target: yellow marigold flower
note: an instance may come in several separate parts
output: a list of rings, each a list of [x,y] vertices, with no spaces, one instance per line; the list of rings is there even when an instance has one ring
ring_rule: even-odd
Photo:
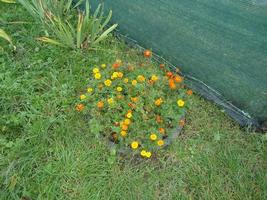
[[[185,102],[181,99],[180,98],[177,102],[177,104],[179,107],[183,107],[185,104]]]
[[[95,75],[95,79],[100,79],[101,78],[101,74],[100,73],[96,73]]]
[[[128,83],[129,79],[128,78],[124,78],[124,83]]]
[[[162,98],[160,98],[156,100],[155,103],[156,106],[160,106],[163,102]]]
[[[102,69],[103,68],[106,68],[106,64],[101,64]]]
[[[109,87],[110,85],[111,87],[112,81],[109,79],[108,79],[104,81],[104,84]]]
[[[122,87],[118,87],[115,89],[119,92],[121,92],[123,90]]]
[[[154,141],[157,139],[157,135],[155,134],[151,134],[150,137],[151,140]]]
[[[80,95],[80,100],[82,100],[86,99],[86,95],[82,94],[84,95]]]
[[[118,78],[118,72],[113,72],[112,77],[114,78]]]
[[[109,104],[113,104],[114,102],[113,98],[109,98],[107,101]]]
[[[93,88],[89,88],[91,87],[87,88],[87,92],[90,93],[91,93],[93,92]]]
[[[145,81],[145,77],[143,75],[139,75],[137,78],[138,81],[140,82],[144,82]]]
[[[99,73],[99,69],[98,68],[94,68],[93,71],[94,75],[95,74]]]
[[[157,143],[158,146],[163,146],[164,144],[164,140],[158,140]]]
[[[132,117],[132,113],[130,112],[129,111],[126,115],[126,117],[130,119]]]
[[[116,75],[120,78],[122,78],[124,74],[122,72],[118,72],[118,75]]]
[[[151,80],[153,81],[157,81],[158,79],[159,78],[155,75],[152,75]]]
[[[130,125],[131,121],[130,119],[125,119],[124,122],[125,125]]]
[[[124,137],[128,134],[127,133],[126,131],[121,131],[121,133],[120,133],[122,137]]]
[[[135,86],[137,83],[136,79],[135,81],[134,79],[132,82],[132,86],[133,84]]]
[[[140,152],[141,156],[146,157],[147,152],[144,150],[143,150]]]
[[[151,152],[146,152],[146,157],[149,158],[153,155],[152,154]]]
[[[139,145],[137,141],[133,141],[131,144],[131,148],[133,149],[137,149]]]

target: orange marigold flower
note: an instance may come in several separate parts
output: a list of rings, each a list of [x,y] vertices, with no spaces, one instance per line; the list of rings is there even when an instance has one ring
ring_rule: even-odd
[[[159,66],[162,70],[165,66],[165,64],[160,64]]]
[[[152,56],[152,52],[149,50],[145,50],[143,53],[144,57],[149,58]]]
[[[135,103],[138,101],[138,97],[131,97],[131,101]]]
[[[173,74],[172,72],[167,72],[167,74],[166,74],[168,78],[170,78],[174,75]]]
[[[182,77],[178,75],[177,74],[174,78],[174,81],[177,83],[181,83],[183,81],[183,77]]]
[[[162,134],[166,133],[165,132],[165,129],[163,128],[159,128],[159,132]]]
[[[125,124],[124,123],[121,127],[123,131],[127,131],[128,130],[128,126]]]
[[[83,104],[79,104],[77,106],[76,104],[76,109],[78,112],[82,112],[80,111],[84,110],[85,106]]]
[[[186,94],[187,92],[187,96],[188,94],[189,96],[193,94],[193,91],[191,90],[187,90]]]
[[[101,101],[97,103],[97,107],[100,109],[104,107],[104,103]]]
[[[169,86],[171,90],[172,88],[172,90],[176,89],[176,84],[175,84],[173,79],[170,79],[169,82]]]
[[[116,63],[112,63],[114,64],[112,65],[114,69],[118,69],[121,65],[122,64],[118,62],[114,62]]]

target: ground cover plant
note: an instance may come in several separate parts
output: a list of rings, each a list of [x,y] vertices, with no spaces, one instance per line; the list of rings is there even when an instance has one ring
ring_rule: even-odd
[[[169,72],[163,63],[157,68],[151,61],[152,52],[147,50],[143,53],[148,59],[143,63],[131,63],[126,61],[118,60],[111,64],[104,63],[100,65],[93,67],[89,77],[88,84],[79,98],[80,100],[76,106],[76,110],[91,116],[89,120],[91,130],[97,136],[101,135],[116,144],[115,149],[127,151],[127,146],[133,150],[131,154],[139,154],[143,157],[150,158],[153,153],[164,147],[167,139],[172,140],[178,126],[184,126],[185,122],[185,108],[189,105],[188,96],[192,94],[192,90],[185,90],[183,83],[183,79],[180,75]]]
[[[111,64],[117,59],[137,64],[145,63],[147,59],[139,52],[126,46],[123,42],[110,36],[107,40],[102,43],[96,51],[71,51],[53,46],[45,45],[33,39],[44,33],[44,29],[37,29],[32,19],[23,8],[18,5],[8,5],[0,4],[1,20],[8,22],[20,20],[27,22],[19,24],[5,23],[3,29],[10,34],[17,51],[8,48],[6,41],[0,40],[0,44],[5,50],[0,56],[0,199],[132,199],[266,199],[267,180],[266,175],[266,166],[267,140],[266,135],[255,134],[242,129],[227,116],[216,106],[195,94],[191,95],[191,105],[188,109],[186,117],[187,122],[181,135],[171,146],[159,152],[157,157],[139,160],[118,156],[114,157],[113,162],[109,162],[111,155],[102,139],[97,138],[90,125],[88,116],[76,111],[77,99],[84,92],[88,85],[88,78],[92,76],[92,69],[97,65],[101,69],[101,63]],[[158,69],[158,64],[152,65]]]

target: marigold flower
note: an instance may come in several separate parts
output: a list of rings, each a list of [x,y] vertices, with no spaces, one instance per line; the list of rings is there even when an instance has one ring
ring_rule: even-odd
[[[122,72],[118,72],[117,76],[120,78],[122,78],[124,74]]]
[[[174,81],[177,83],[181,83],[183,80],[183,78],[181,76],[177,75],[174,77]]]
[[[112,65],[114,69],[118,69],[121,65],[121,63],[117,62],[116,62]]]
[[[113,72],[112,77],[111,75],[111,79],[119,78],[118,77],[118,72]]]
[[[140,82],[144,82],[145,81],[145,77],[142,75],[138,75],[137,80]]]
[[[159,78],[155,75],[152,75],[151,80],[153,81],[157,81],[158,79]]]
[[[104,103],[101,101],[97,103],[97,107],[100,109],[104,107]]]
[[[152,52],[149,50],[145,50],[143,53],[144,57],[149,58],[152,56]]]
[[[86,99],[86,95],[82,94],[81,96],[80,94],[80,100],[82,100]]]
[[[153,134],[150,135],[150,139],[153,141],[155,141],[157,139],[157,135],[153,133]]]
[[[131,121],[131,120],[127,118],[127,119],[124,120],[124,124],[126,125],[130,125]]]
[[[133,113],[129,112],[126,114],[126,117],[130,119],[131,117],[132,119],[132,114]]]
[[[94,92],[93,91],[93,88],[89,87],[88,89],[87,87],[87,92],[90,93]]]
[[[127,131],[128,130],[128,126],[125,124],[124,123],[121,127],[123,131]]]
[[[164,140],[158,140],[157,143],[158,146],[163,146],[164,144]]]
[[[187,90],[186,94],[187,92],[187,96],[188,94],[189,96],[193,94],[193,91],[191,90]]]
[[[109,87],[110,85],[111,87],[112,81],[109,79],[108,79],[104,81],[104,84]]]
[[[109,98],[107,101],[109,104],[113,104],[114,102],[113,98]]]
[[[123,90],[122,87],[118,87],[115,89],[119,92],[121,92]]]
[[[106,68],[106,64],[101,64],[102,69],[103,68]]]
[[[122,137],[125,137],[127,134],[127,132],[125,131],[121,131],[120,133]]]
[[[133,149],[137,149],[139,145],[137,141],[133,141],[131,144],[131,148]]]
[[[134,79],[132,82],[132,86],[133,84],[135,86],[137,83],[136,79],[135,81]]]
[[[165,66],[165,64],[160,64],[159,66],[162,70]]]
[[[160,106],[163,102],[162,98],[160,98],[156,100],[155,103],[156,106]]]
[[[180,98],[177,102],[177,104],[179,107],[183,107],[185,104],[185,102],[181,99]]]
[[[173,74],[172,72],[167,72],[167,74],[166,74],[168,78],[170,78],[174,75]]]
[[[124,78],[124,83],[128,83],[129,79],[128,78]]]
[[[163,128],[159,128],[159,132],[162,134],[166,133],[165,132],[165,129]]]
[[[96,78],[94,79],[100,79],[101,78],[101,74],[100,73],[96,73],[94,77]]]
[[[80,111],[84,110],[85,106],[83,104],[79,104],[77,106],[76,104],[76,109],[78,112],[82,112]]]
[[[170,89],[173,89],[171,90],[176,89],[176,85],[173,79],[170,79],[169,81],[169,85]]]
[[[131,101],[135,103],[139,102],[138,101],[138,97],[131,97]]]
[[[140,153],[141,156],[146,157],[147,152],[144,150],[143,149]]]
[[[94,68],[93,71],[94,75],[95,74],[99,73],[99,69],[98,68]]]
[[[149,158],[153,155],[152,154],[151,152],[146,152],[146,157]]]

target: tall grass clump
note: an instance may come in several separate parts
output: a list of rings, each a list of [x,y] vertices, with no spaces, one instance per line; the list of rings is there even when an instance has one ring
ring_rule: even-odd
[[[117,24],[114,24],[108,27],[108,23],[109,23],[112,16],[112,11],[109,11],[108,15],[104,16],[103,4],[99,4],[93,13],[91,13],[91,8],[88,0],[79,0],[76,4],[71,0],[64,0],[60,1],[54,0],[18,0],[25,8],[34,18],[38,22],[42,23],[46,29],[47,35],[38,38],[40,41],[63,47],[74,49],[82,49],[94,47],[100,42],[104,40],[117,26]],[[84,9],[81,9],[81,6],[84,2]]]

